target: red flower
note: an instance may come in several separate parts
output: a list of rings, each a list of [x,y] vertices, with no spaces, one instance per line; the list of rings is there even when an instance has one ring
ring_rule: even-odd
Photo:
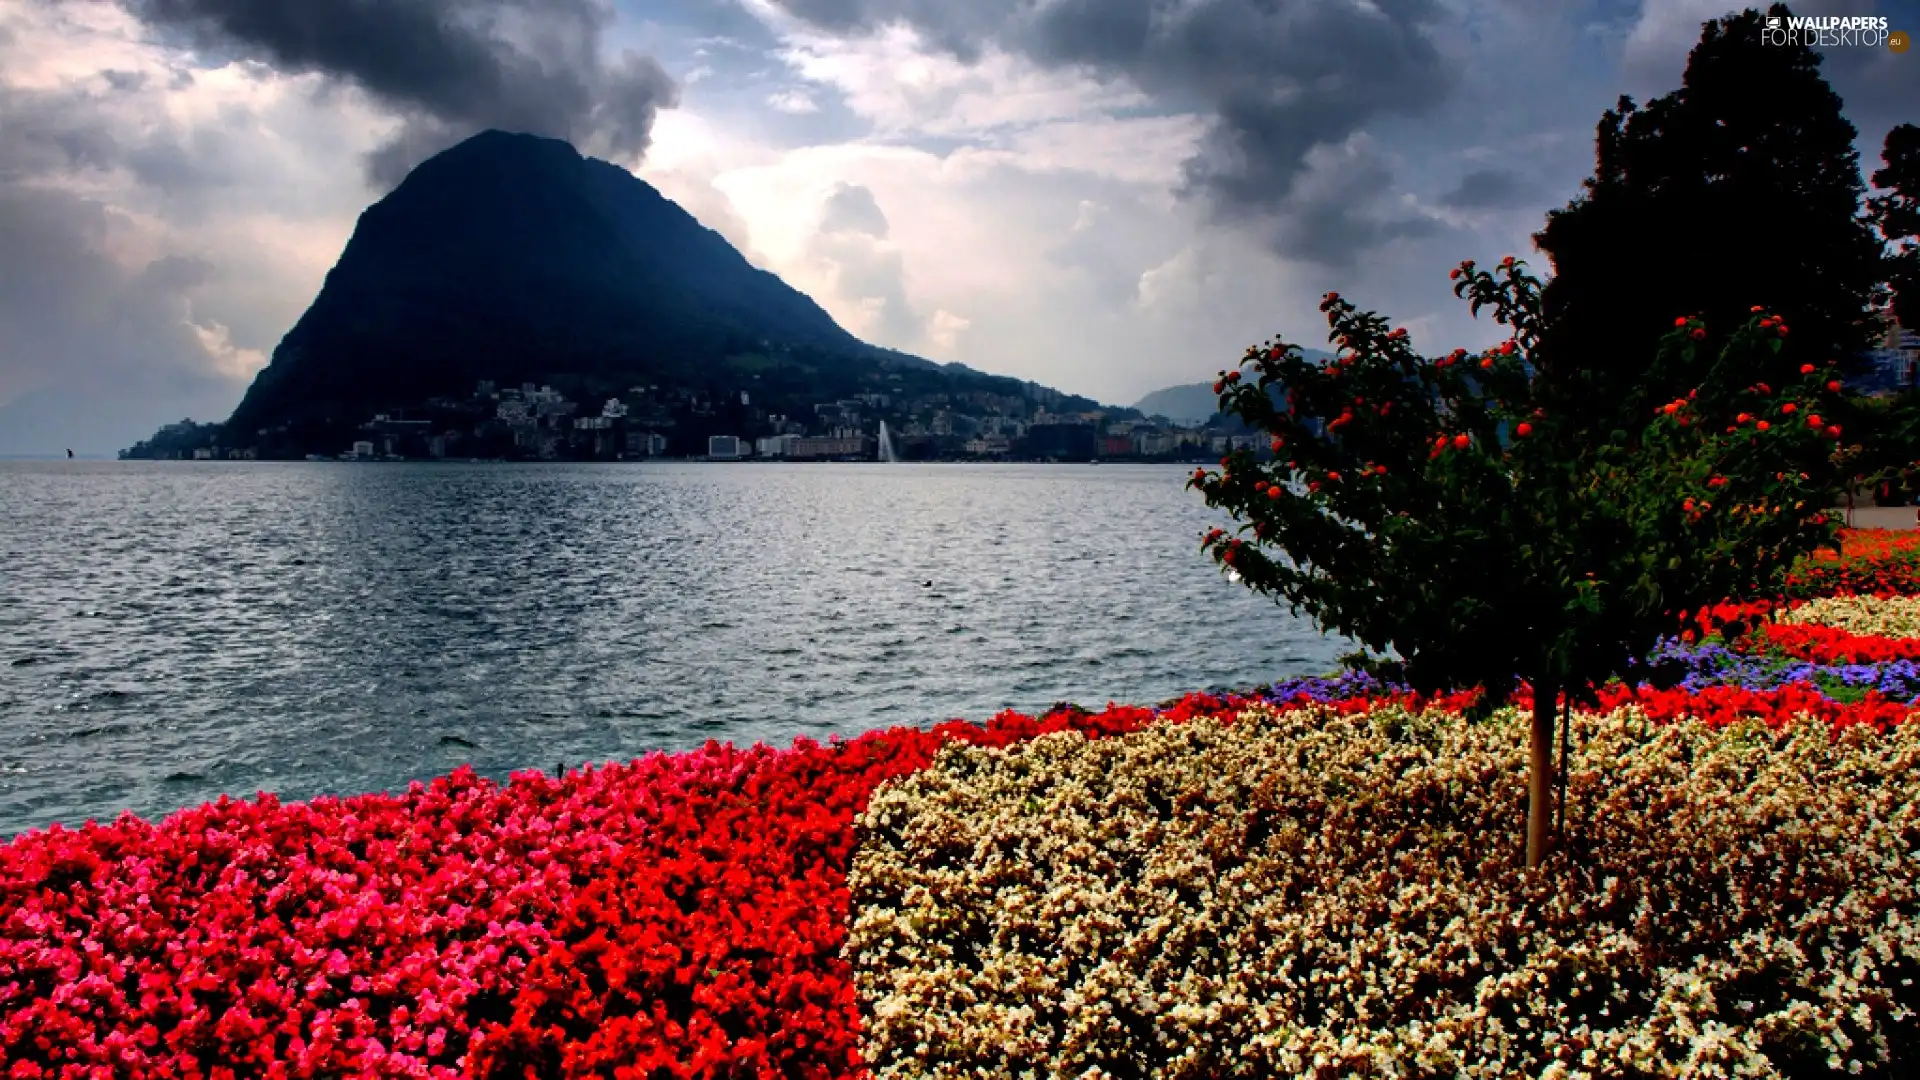
[[[1759,431],[1764,432],[1770,430],[1770,422],[1763,420],[1757,422],[1756,426]]]
[[[1470,437],[1465,434],[1458,434],[1452,438],[1452,444],[1455,449],[1465,449],[1470,445],[1471,441]]]
[[[1797,411],[1797,405],[1792,402],[1787,402],[1782,407],[1782,413],[1789,415]]]
[[[1678,328],[1687,326],[1689,321],[1686,317],[1677,317],[1673,325]]]
[[[1704,329],[1696,328],[1690,332],[1690,337],[1695,340],[1700,340],[1704,339],[1706,335]]]
[[[1842,390],[1842,383],[1837,380],[1831,380],[1825,385],[1829,392],[1838,393]]]
[[[1495,366],[1495,362],[1492,357],[1484,358],[1479,366],[1483,369],[1491,369]]]
[[[1516,426],[1515,431],[1518,436],[1523,437],[1529,436],[1532,431],[1532,424],[1525,422],[1521,422]]]
[[[1805,375],[1812,374],[1816,369],[1814,365],[1810,363],[1801,365],[1800,374]]]

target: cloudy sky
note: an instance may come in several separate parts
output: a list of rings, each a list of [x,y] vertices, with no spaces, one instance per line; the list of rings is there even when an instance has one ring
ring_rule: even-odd
[[[1459,260],[1527,252],[1545,211],[1572,196],[1591,166],[1593,124],[1622,92],[1641,100],[1674,89],[1701,21],[1727,12],[1723,3],[1676,0],[641,0],[0,0],[0,453],[117,450],[173,418],[222,419],[317,290],[362,210],[422,158],[488,126],[550,134],[633,169],[871,342],[1126,404],[1161,386],[1204,378],[1268,335],[1320,342],[1319,295],[1334,288],[1405,323],[1428,352],[1495,339],[1450,294],[1444,272]],[[1920,114],[1920,51],[1830,49],[1826,64],[1874,168],[1885,129]],[[1887,15],[1896,27],[1920,32],[1920,0],[1821,0],[1798,14]]]

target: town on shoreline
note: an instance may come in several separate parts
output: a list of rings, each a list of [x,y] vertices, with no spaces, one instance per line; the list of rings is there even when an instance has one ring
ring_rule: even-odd
[[[1090,462],[1191,463],[1212,460],[1236,450],[1262,450],[1258,437],[1235,419],[1217,414],[1205,421],[1140,416],[1135,410],[1050,411],[1060,403],[1056,392],[1030,385],[1027,394],[935,393],[904,397],[872,392],[814,405],[810,417],[755,409],[750,390],[729,391],[723,403],[696,392],[641,385],[595,404],[583,394],[572,398],[548,384],[523,383],[516,387],[481,381],[468,399],[433,398],[415,408],[375,413],[338,446],[303,446],[283,432],[265,431],[243,445],[220,425],[181,420],[118,456],[123,460],[231,460],[553,462],[712,461]],[[278,443],[278,452],[261,450],[260,442]]]

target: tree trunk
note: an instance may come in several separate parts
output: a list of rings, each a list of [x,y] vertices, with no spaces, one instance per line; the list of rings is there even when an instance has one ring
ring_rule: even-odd
[[[1558,687],[1537,685],[1534,690],[1529,745],[1529,788],[1526,855],[1526,866],[1531,869],[1540,865],[1551,849],[1554,782],[1554,744]]]

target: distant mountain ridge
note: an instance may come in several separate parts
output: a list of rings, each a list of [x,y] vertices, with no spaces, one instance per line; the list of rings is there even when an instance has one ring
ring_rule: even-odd
[[[796,409],[875,389],[876,373],[911,373],[913,386],[933,377],[1006,394],[1027,384],[866,344],[844,329],[812,299],[750,263],[722,237],[624,168],[583,156],[562,140],[488,130],[428,160],[364,213],[314,301],[281,342],[225,426],[230,441],[241,446],[260,433],[281,438],[283,453],[322,442],[330,449],[369,416],[432,398],[469,395],[482,379],[504,386],[563,380],[581,398],[618,393],[636,384],[685,390],[709,401],[735,398],[749,384],[761,410]],[[1092,400],[1064,395],[1061,408],[1097,409]]]
[[[1188,422],[1205,422],[1218,414],[1218,395],[1213,392],[1211,381],[1169,387],[1150,392],[1132,407],[1146,417],[1163,416],[1170,420]],[[1322,361],[1331,359],[1333,354],[1322,350],[1302,348],[1300,353],[1308,359]]]

